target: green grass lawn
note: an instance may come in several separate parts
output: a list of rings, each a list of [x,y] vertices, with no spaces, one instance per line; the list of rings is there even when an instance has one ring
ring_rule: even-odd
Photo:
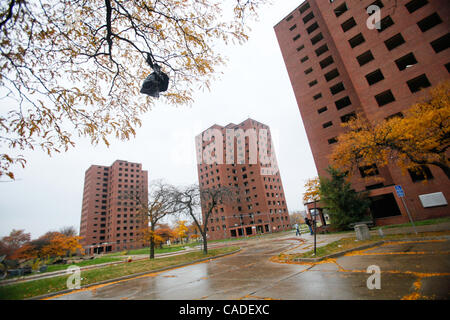
[[[124,259],[120,258],[118,258],[105,256],[103,257],[98,257],[94,259],[89,260],[85,260],[81,262],[70,264],[72,265],[76,265],[80,267],[88,266],[93,265],[105,263],[118,261],[122,261]],[[49,272],[67,269],[69,265],[65,264],[57,264],[55,265],[49,265],[47,271],[45,272]]]
[[[418,221],[414,221],[414,225],[417,226],[428,225],[437,224],[441,223],[450,222],[450,217],[443,217],[445,218],[440,218],[425,220]],[[405,223],[403,224],[397,224],[393,225],[381,226],[373,228],[373,229],[377,229],[381,228],[385,229],[401,227],[412,227],[412,224],[410,223]]]
[[[38,274],[42,274],[66,269],[71,265],[76,265],[80,267],[106,263],[111,262],[121,261],[124,259],[122,258],[110,256],[103,256],[101,257],[96,257],[95,259],[80,261],[82,262],[67,264],[60,264],[48,265],[46,271],[37,273],[36,272],[30,273],[32,274],[25,275],[25,277],[34,275]],[[11,278],[16,278],[20,276],[15,276],[17,277],[8,277],[8,279]]]
[[[101,281],[110,280],[124,276],[144,272],[151,272],[155,270],[168,267],[191,262],[204,258],[212,257],[237,250],[240,247],[233,246],[217,249],[210,249],[205,256],[202,251],[197,251],[175,256],[151,260],[147,259],[113,266],[107,266],[102,268],[87,270],[81,272],[81,286],[96,283]],[[61,276],[2,286],[0,288],[0,299],[23,299],[67,289],[66,284],[68,276]]]
[[[171,252],[175,252],[183,250],[186,245],[177,245],[173,246],[169,246],[161,248],[155,248],[155,254],[167,253]],[[149,247],[145,247],[145,248],[129,250],[125,255],[136,255],[145,254],[149,255],[150,253],[150,249]],[[111,257],[124,255],[122,250],[121,252],[117,252],[103,255],[106,257]]]

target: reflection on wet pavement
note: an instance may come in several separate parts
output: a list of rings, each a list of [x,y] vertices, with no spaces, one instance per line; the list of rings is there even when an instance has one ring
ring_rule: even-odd
[[[299,250],[311,245],[310,241],[302,242],[297,239],[287,238],[267,241],[260,241],[245,245],[240,253],[158,273],[152,273],[134,278],[79,290],[55,297],[55,299],[155,299],[189,300],[204,299],[391,299],[449,299],[450,273],[450,240],[387,243],[381,246],[350,253],[341,257],[315,263],[286,263],[276,258],[280,252]],[[367,280],[371,274],[366,271],[369,265],[378,265],[381,270],[381,289],[370,290],[367,286]]]

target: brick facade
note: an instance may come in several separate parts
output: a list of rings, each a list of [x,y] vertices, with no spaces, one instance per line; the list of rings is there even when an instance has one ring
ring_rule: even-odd
[[[82,244],[88,253],[98,253],[143,247],[138,238],[138,230],[146,226],[148,222],[138,214],[137,207],[133,201],[126,199],[126,195],[132,192],[141,194],[144,202],[148,200],[148,172],[142,169],[142,164],[118,160],[108,167],[104,166],[93,165],[85,172],[85,178],[80,229],[80,236],[83,237]]]
[[[205,161],[199,161],[198,168],[199,185],[201,189],[228,186],[238,188],[238,194],[232,203],[220,205],[209,218],[208,227],[208,238],[212,240],[228,238],[248,236],[285,230],[289,228],[289,216],[283,187],[279,171],[274,174],[266,174],[261,172],[263,166],[258,156],[257,162],[252,164],[249,151],[252,145],[250,137],[244,135],[254,128],[257,138],[261,129],[266,129],[268,133],[267,137],[268,153],[275,152],[271,147],[271,137],[269,127],[252,119],[248,119],[238,125],[230,124],[224,127],[217,125],[212,126],[208,129],[216,129],[221,132],[223,149],[223,161],[219,161],[209,164]],[[206,147],[215,141],[211,139],[203,139],[207,141],[197,141],[198,153],[203,154]],[[229,148],[233,147],[232,159],[227,162],[226,155],[227,143]],[[232,130],[236,137],[231,140],[227,140],[227,129]],[[245,160],[243,164],[238,161],[239,153]],[[198,137],[202,138],[207,129]],[[243,129],[240,133],[236,130]]]
[[[449,78],[450,62],[450,35],[449,31],[450,3],[445,0],[401,0],[397,1],[387,0],[309,0],[302,3],[274,27],[306,131],[319,175],[325,176],[330,154],[336,138],[342,131],[341,123],[356,113],[362,113],[370,120],[381,119],[400,114],[404,110],[425,96],[428,89]],[[360,171],[356,172],[352,185],[356,191],[369,190],[374,203],[371,209],[377,224],[381,225],[408,221],[405,207],[395,193],[393,185],[401,185],[406,193],[406,204],[414,219],[419,220],[449,215],[450,209],[445,205],[424,208],[418,195],[442,192],[446,199],[450,199],[450,181],[440,168],[428,166],[432,177],[425,183],[402,171],[392,163],[385,167],[379,168],[376,176],[362,178]],[[369,17],[366,7],[377,4],[381,9],[381,30],[369,29],[366,24]],[[385,212],[396,205],[391,212]]]

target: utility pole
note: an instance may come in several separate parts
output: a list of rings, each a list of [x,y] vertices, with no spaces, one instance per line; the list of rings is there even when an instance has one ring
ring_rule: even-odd
[[[316,205],[317,201],[315,199],[314,201],[314,256],[316,256],[316,219],[317,215],[316,211],[317,209]]]

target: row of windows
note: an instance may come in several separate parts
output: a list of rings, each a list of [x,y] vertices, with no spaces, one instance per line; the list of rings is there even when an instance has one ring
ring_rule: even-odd
[[[407,81],[407,85],[412,93],[416,92],[431,85],[426,76],[424,74]],[[409,53],[395,60],[395,62],[398,68],[401,71],[417,63],[417,61],[413,53]],[[380,107],[396,100],[390,90],[387,90],[375,96],[375,99]],[[384,79],[382,72],[378,69],[366,75],[366,79],[369,85],[372,85]],[[356,58],[361,66],[373,59],[373,56],[369,50]],[[351,104],[349,97],[345,97],[335,102],[337,109],[341,109]],[[346,89],[345,88],[342,82],[341,82],[329,88],[333,95]],[[340,75],[337,69],[334,69],[326,74],[325,75],[325,80],[330,81]],[[317,110],[319,114],[323,112],[327,111],[327,107],[323,107]],[[442,41],[446,38],[450,38],[450,33],[436,40]],[[319,94],[312,97],[316,100],[323,96]],[[322,61],[322,65],[326,65],[323,60]],[[447,41],[445,47],[449,46]],[[324,60],[329,62],[330,64],[331,60]],[[438,42],[434,42],[436,45]]]
[[[271,217],[271,222],[280,221],[278,220],[284,221],[282,220],[288,221],[289,217],[286,215],[287,216],[283,216]],[[255,221],[253,220],[247,221],[247,223],[246,224],[243,220],[243,216],[237,217],[235,215],[234,219],[240,218],[240,225],[246,225],[251,224],[249,225],[255,224]],[[212,226],[211,227],[211,231],[220,230],[220,225],[214,225]],[[227,227],[226,224],[222,224],[221,226],[223,230],[226,230]],[[261,223],[263,222],[262,219],[259,219],[258,218],[257,223]],[[214,223],[213,219],[211,219],[211,223]],[[252,216],[249,218],[253,219],[254,217]],[[218,222],[220,221],[216,220],[217,223],[220,223]],[[207,228],[207,231],[209,231],[209,228]]]
[[[140,167],[140,164],[137,164],[125,162],[126,163],[122,162],[119,162],[119,165],[122,166],[128,166],[132,167],[137,166],[135,167]],[[119,169],[120,171],[120,168]]]
[[[433,179],[434,177],[431,171],[428,166],[424,165],[421,165],[414,168],[410,169],[407,170],[411,178],[412,182],[416,182]],[[370,165],[364,166],[358,168],[361,176],[362,178],[379,175],[379,171],[377,166],[374,164]]]

